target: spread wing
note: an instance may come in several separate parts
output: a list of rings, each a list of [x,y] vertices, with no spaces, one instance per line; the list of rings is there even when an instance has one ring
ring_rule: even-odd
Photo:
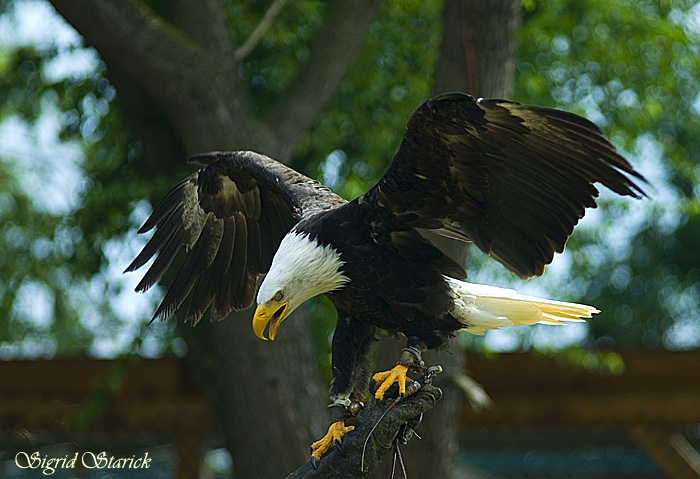
[[[155,260],[137,287],[137,291],[146,291],[168,270],[181,246],[187,251],[184,262],[154,316],[165,319],[180,307],[189,293],[193,293],[185,320],[196,324],[211,306],[211,319],[224,319],[231,311],[248,308],[254,300],[258,275],[267,271],[282,238],[300,219],[340,205],[345,201],[317,182],[276,161],[253,152],[216,152],[196,155],[188,160],[203,167],[177,185],[165,196],[138,232],[143,233],[157,227],[154,235],[125,271],[137,270],[156,255]]]
[[[494,99],[477,99],[463,93],[448,93],[431,99],[419,107],[410,119],[401,145],[385,175],[360,201],[373,203],[378,215],[387,219],[387,224],[406,226],[441,236],[452,248],[454,257],[464,256],[458,246],[470,241],[524,279],[543,273],[545,265],[551,262],[555,251],[561,252],[570,234],[587,207],[596,207],[596,198],[599,193],[594,184],[601,183],[616,193],[639,198],[645,194],[631,178],[643,179],[605,138],[600,130],[588,120],[567,112]]]

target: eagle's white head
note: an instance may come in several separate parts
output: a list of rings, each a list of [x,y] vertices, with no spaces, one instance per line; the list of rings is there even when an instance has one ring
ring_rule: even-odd
[[[341,288],[350,279],[340,271],[343,263],[337,250],[329,246],[321,245],[307,235],[293,230],[285,236],[273,258],[271,266],[258,291],[257,300],[258,305],[253,320],[253,328],[257,336],[262,339],[268,339],[262,334],[269,323],[268,338],[274,340],[281,322],[293,311],[305,301],[317,295]]]

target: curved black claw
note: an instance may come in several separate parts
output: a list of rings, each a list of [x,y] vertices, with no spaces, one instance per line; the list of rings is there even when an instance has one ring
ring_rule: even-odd
[[[369,389],[371,396],[374,396],[378,388],[378,385],[374,377],[371,377],[370,380],[369,385]]]
[[[315,468],[316,463],[321,460],[322,456],[333,446],[335,445],[341,453],[340,442],[342,442],[342,437],[347,433],[354,430],[355,426],[351,424],[345,425],[345,419],[339,419],[339,420],[332,422],[325,436],[311,445],[312,450],[311,454],[312,464]]]
[[[344,452],[341,446],[341,442],[340,441],[336,439],[334,442],[334,445],[337,449],[340,454],[344,455]]]
[[[316,457],[312,455],[310,460],[312,468],[315,470],[318,469],[317,461]]]

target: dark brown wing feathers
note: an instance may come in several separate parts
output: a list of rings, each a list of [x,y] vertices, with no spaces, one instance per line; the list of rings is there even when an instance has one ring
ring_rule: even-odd
[[[203,316],[212,303],[215,297],[224,293],[218,289],[225,283],[225,275],[228,270],[234,250],[235,238],[235,217],[228,217],[219,222],[223,228],[219,249],[217,251],[214,259],[209,267],[203,270],[199,279],[194,286],[189,306],[186,315],[186,320],[196,324]],[[217,319],[216,314],[212,314],[213,319]]]
[[[567,239],[587,207],[595,207],[598,192],[593,183],[601,183],[618,194],[639,197],[645,194],[630,178],[643,179],[605,138],[598,128],[586,119],[563,111],[523,105],[511,101],[479,99],[460,93],[449,93],[427,101],[411,117],[402,143],[386,174],[366,197],[410,226],[436,229],[445,228],[474,242],[477,246],[523,278],[543,274],[545,264],[551,263],[554,252],[561,252]]]
[[[180,270],[154,316],[166,318],[172,314],[180,307],[202,272],[209,268],[218,252],[223,234],[223,222],[210,215],[207,219],[198,240],[186,258]]]

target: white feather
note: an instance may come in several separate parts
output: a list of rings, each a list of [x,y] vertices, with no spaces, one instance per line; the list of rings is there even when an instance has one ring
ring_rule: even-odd
[[[483,335],[486,330],[510,326],[529,325],[538,323],[560,325],[568,321],[583,321],[599,311],[595,308],[587,305],[557,301],[518,294],[515,290],[465,282],[446,277],[456,306],[451,314],[466,327],[462,328],[469,333]]]

